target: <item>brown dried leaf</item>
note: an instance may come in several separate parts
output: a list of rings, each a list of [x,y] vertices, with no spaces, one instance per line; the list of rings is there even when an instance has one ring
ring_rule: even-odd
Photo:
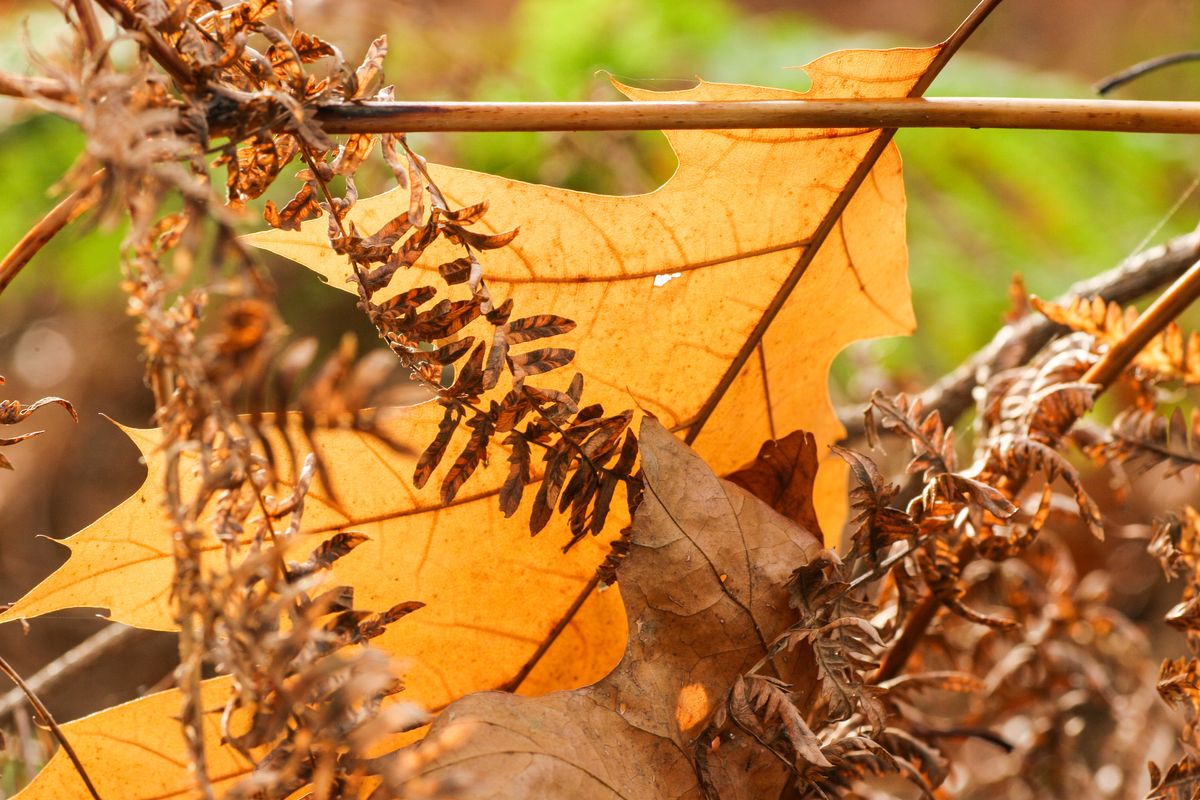
[[[653,419],[646,419],[640,435],[647,493],[635,516],[631,552],[617,570],[633,635],[623,660],[611,674],[593,686],[534,699],[498,693],[475,694],[453,704],[439,717],[417,750],[431,755],[413,781],[439,777],[452,769],[463,775],[463,798],[660,798],[698,795],[697,776],[690,756],[696,735],[745,670],[765,653],[765,644],[788,626],[785,583],[789,569],[817,553],[820,544],[809,534],[736,486],[717,478],[700,459]],[[748,796],[777,797],[790,774],[749,736],[735,735],[709,756],[709,772],[716,785],[728,789],[736,781]],[[786,716],[789,734],[817,764],[824,760],[797,715]]]
[[[273,227],[282,230],[299,230],[301,223],[319,217],[324,213],[316,199],[315,191],[312,185],[306,183],[286,205],[282,210],[277,210],[273,201],[268,201],[264,208],[264,220]]]
[[[563,348],[545,348],[515,355],[509,355],[509,361],[515,379],[519,380],[528,377],[544,373],[560,367],[566,366],[574,357],[575,351]]]
[[[770,441],[763,444],[755,461],[750,465],[727,476],[726,479],[742,487],[811,533],[823,544],[824,539],[813,503],[813,489],[816,478],[819,458],[814,437],[805,431],[795,431],[782,439]]]
[[[576,327],[576,322],[556,315],[545,314],[519,319],[508,323],[508,339],[510,344],[517,344],[542,338],[568,333]]]
[[[443,418],[439,424],[436,436],[419,458],[413,477],[413,485],[419,489],[424,486],[442,459],[445,453],[454,432],[460,423],[461,418],[453,406],[447,406]]]

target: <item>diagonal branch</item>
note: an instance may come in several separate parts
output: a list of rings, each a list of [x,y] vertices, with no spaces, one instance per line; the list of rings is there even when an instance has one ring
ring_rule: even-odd
[[[937,410],[945,423],[949,425],[971,406],[973,389],[994,372],[1023,364],[1062,330],[1061,326],[1037,314],[1031,314],[1000,330],[987,345],[920,395],[921,402],[928,411]],[[1174,238],[1162,245],[1137,254],[1111,270],[1073,285],[1056,301],[1063,303],[1076,296],[1088,297],[1097,296],[1104,300],[1127,304],[1177,278],[1200,258],[1200,230]],[[863,436],[863,421],[860,408],[856,407],[840,413],[841,420],[847,431],[847,440]]]
[[[712,393],[702,406],[686,435],[685,442],[692,444],[763,338],[766,332],[805,273],[861,185],[894,136],[896,129],[883,129],[814,232],[809,245],[804,251]],[[910,92],[913,97],[922,95],[938,73],[991,12],[998,6],[1001,0],[982,0],[970,15],[946,41],[941,50]]]
[[[35,692],[29,687],[16,670],[11,667],[6,660],[0,657],[0,671],[13,681],[26,697],[40,719],[46,724],[65,752],[94,800],[102,800],[87,772],[71,744],[58,724]]]
[[[0,96],[7,96],[16,98],[43,99],[62,101],[70,99],[70,94],[67,89],[60,81],[48,78],[40,77],[23,76],[5,72],[0,72]]]
[[[89,208],[95,201],[97,188],[105,176],[105,170],[97,170],[82,185],[61,201],[44,217],[32,227],[0,262],[0,293],[2,293],[34,256],[69,223]]]

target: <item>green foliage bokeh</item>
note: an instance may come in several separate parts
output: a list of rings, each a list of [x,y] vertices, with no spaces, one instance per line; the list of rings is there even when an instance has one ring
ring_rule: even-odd
[[[1022,131],[904,130],[897,137],[905,160],[909,190],[911,277],[920,329],[914,338],[872,344],[860,351],[907,385],[916,386],[951,368],[987,340],[1002,322],[1011,274],[1021,272],[1032,291],[1055,295],[1071,282],[1114,266],[1153,230],[1193,178],[1194,145],[1181,137]],[[446,31],[397,24],[392,32],[388,68],[399,97],[510,100],[617,99],[609,75],[651,87],[676,88],[695,78],[805,88],[804,72],[786,70],[834,49],[922,44],[880,36],[832,30],[793,12],[750,13],[726,0],[699,0],[686,4],[632,0],[522,0],[499,28],[445,8]],[[512,133],[412,137],[431,157],[524,180],[552,182],[580,190],[614,192],[648,190],[669,176],[675,162],[660,134],[556,134]],[[45,191],[59,179],[84,143],[71,124],[45,117],[23,117],[0,131],[0,167],[11,199],[0,219],[0,247],[8,248],[54,202]],[[92,303],[115,292],[118,231],[72,231],[54,242],[11,288],[17,298],[52,293],[61,303]],[[932,94],[1087,97],[1091,92],[1082,82],[963,53],[935,84]],[[321,289],[307,273],[283,271],[285,303],[304,309],[306,326],[328,309],[330,331],[339,328],[349,314],[334,312],[345,298]],[[1157,239],[1188,229],[1198,203],[1191,201],[1164,226]],[[850,382],[850,368],[842,364],[835,375],[841,385]],[[0,48],[11,55],[18,46],[14,31]]]

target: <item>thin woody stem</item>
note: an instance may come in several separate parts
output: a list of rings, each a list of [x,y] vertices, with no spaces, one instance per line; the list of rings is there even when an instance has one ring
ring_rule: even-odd
[[[94,800],[101,800],[100,796],[82,763],[61,728],[37,695],[26,683],[15,669],[4,659],[0,656],[0,671],[10,678],[24,694],[40,718],[44,721],[71,761],[86,787]]]
[[[907,98],[811,100],[590,102],[493,102],[361,103],[318,106],[316,117],[327,134],[437,132],[582,131],[702,129],[821,129],[974,128],[1065,130],[1181,134],[1200,133],[1200,102],[1075,99],[915,97]]]
[[[60,81],[48,78],[15,75],[7,72],[0,72],[0,96],[5,96],[26,99],[43,99],[61,101],[69,100],[71,96],[66,88]]]
[[[943,604],[935,594],[929,594],[924,597],[910,615],[895,644],[889,649],[877,670],[870,680],[872,684],[880,684],[899,675],[908,659],[914,651]]]
[[[1082,378],[1084,382],[1097,384],[1101,393],[1115,380],[1150,341],[1164,329],[1200,296],[1200,260],[1172,284],[1147,310],[1119,342],[1108,350],[1088,371]]]
[[[81,186],[57,204],[49,213],[33,226],[0,262],[0,293],[2,293],[34,256],[70,222],[88,209],[95,200],[95,191],[106,174],[103,170],[97,170]]]
[[[72,5],[76,12],[86,47],[91,52],[97,52],[105,41],[95,13],[95,9],[92,4],[92,0],[72,0]]]

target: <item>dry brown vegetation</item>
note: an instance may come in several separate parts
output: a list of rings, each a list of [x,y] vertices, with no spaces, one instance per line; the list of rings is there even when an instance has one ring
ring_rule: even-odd
[[[71,559],[0,615],[8,623],[71,607],[104,607],[116,622],[178,633],[179,663],[166,690],[60,727],[22,678],[0,659],[62,748],[22,797],[416,798],[421,797],[1198,797],[1197,513],[1188,506],[1133,520],[1116,507],[1142,473],[1191,476],[1200,426],[1173,398],[1200,383],[1200,340],[1172,322],[1200,287],[1200,243],[1194,235],[1142,255],[1058,302],[1020,302],[993,345],[921,397],[874,395],[851,438],[831,410],[824,384],[833,355],[855,339],[909,331],[902,174],[889,129],[669,131],[680,168],[659,191],[630,197],[588,195],[427,163],[401,132],[329,136],[322,123],[394,99],[382,76],[383,37],[359,61],[297,25],[286,0],[72,0],[61,5],[75,58],[45,58],[41,77],[0,76],[0,90],[76,122],[89,137],[56,208],[0,263],[0,292],[21,274],[45,243],[81,214],[127,220],[121,276],[155,410],[152,430],[123,429],[143,453],[149,476],[135,495],[70,539]],[[946,43],[926,49],[838,52],[808,64],[812,98],[918,97],[997,2],[984,2]],[[284,320],[255,247],[281,254],[323,275],[375,329],[383,346],[365,350],[349,336],[323,361],[299,320]],[[1184,588],[1168,618],[1190,647],[1160,666],[1148,635],[1114,600],[1113,552],[1139,539]],[[759,101],[799,97],[783,89],[707,83],[671,94],[620,87],[633,100]],[[397,188],[360,200],[355,175],[378,156]],[[65,399],[0,403],[0,424],[19,423],[49,403],[76,412]],[[956,440],[955,423],[974,404],[969,453]],[[1176,280],[1142,315],[1125,304]],[[288,203],[258,202],[276,182],[292,186]],[[239,237],[253,207],[271,230]],[[1102,395],[1117,413],[1092,414]]]

